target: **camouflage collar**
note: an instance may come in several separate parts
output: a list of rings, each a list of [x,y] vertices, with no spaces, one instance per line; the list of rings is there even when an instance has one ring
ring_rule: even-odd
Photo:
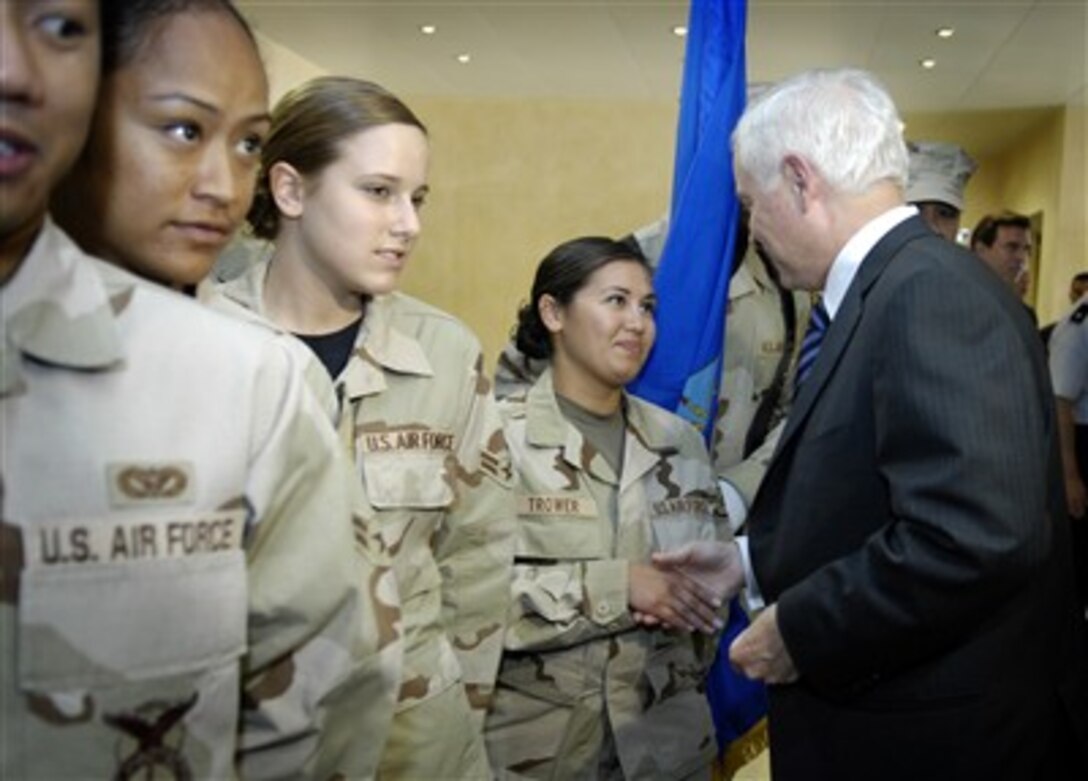
[[[217,285],[214,289],[221,295],[231,300],[245,309],[255,313],[265,320],[265,313],[262,292],[269,265],[268,261],[256,262],[239,276]]]
[[[526,396],[526,436],[530,445],[545,447],[563,446],[568,443],[569,429],[573,429],[563,416],[556,401],[550,364],[529,389]]]
[[[0,291],[0,310],[4,318],[4,338],[0,347],[0,395],[6,395],[20,387],[20,356],[24,355],[44,364],[86,371],[111,368],[120,364],[123,358],[123,349],[115,317],[130,298],[134,283],[123,286],[110,298],[103,281],[102,271],[58,228],[48,219],[32,248],[13,278]]]
[[[531,446],[561,448],[564,460],[572,467],[589,472],[599,479],[611,483],[621,482],[602,456],[587,445],[578,429],[563,416],[556,400],[551,370],[549,366],[529,390],[525,398],[526,440]],[[648,403],[624,393],[627,429],[621,490],[637,480],[659,460],[661,453],[674,447],[662,427],[654,424],[647,411]]]
[[[652,419],[649,412],[652,405],[644,400],[626,394],[628,428],[648,450],[658,453],[675,447],[675,439],[666,433],[666,429]]]
[[[422,376],[433,376],[433,370],[422,347],[417,340],[396,328],[393,322],[399,295],[394,293],[376,298],[369,302],[363,324],[356,341],[355,351],[337,381],[342,382],[347,398],[357,398],[382,392],[387,386],[383,373],[385,370]],[[270,264],[267,260],[255,264],[239,277],[218,287],[219,292],[241,306],[265,318],[262,293]]]
[[[530,446],[545,448],[551,447],[558,448],[564,461],[574,469],[588,472],[597,478],[611,484],[616,484],[619,480],[604,458],[586,442],[578,428],[564,417],[556,400],[550,363],[529,390],[525,398],[526,424],[526,440]]]
[[[423,348],[417,339],[396,328],[393,321],[401,297],[398,292],[371,299],[368,305],[357,349],[365,353],[368,358],[384,368],[395,372],[423,376],[433,376],[434,372]]]
[[[551,369],[549,364],[528,391],[526,397],[527,438],[530,444],[544,447],[551,446],[561,446],[568,443],[568,429],[572,427],[562,414],[556,401]],[[655,424],[647,412],[648,403],[624,392],[627,427],[647,449],[657,452],[670,448],[673,444],[660,426]]]
[[[735,300],[745,296],[778,290],[765,266],[753,249],[749,249],[743,258],[741,267],[737,269],[731,280],[729,290],[729,301]]]

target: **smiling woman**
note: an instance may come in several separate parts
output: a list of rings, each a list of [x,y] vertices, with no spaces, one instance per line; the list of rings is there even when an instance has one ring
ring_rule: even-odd
[[[487,746],[498,778],[693,779],[709,777],[714,745],[710,714],[701,688],[715,643],[693,631],[715,632],[717,611],[685,577],[649,566],[651,554],[697,540],[730,538],[706,451],[696,431],[679,417],[625,393],[624,386],[638,374],[653,344],[655,299],[648,263],[637,249],[604,237],[583,237],[557,246],[538,266],[529,302],[518,311],[517,346],[528,357],[547,361],[547,367],[531,387],[504,400],[500,408],[516,474],[518,521],[510,620],[495,698],[486,723]]]
[[[123,24],[107,25],[103,45],[104,79],[89,141],[79,162],[54,197],[54,213],[59,221],[85,249],[168,286],[187,287],[200,282],[243,220],[252,199],[263,139],[268,130],[268,84],[251,32],[230,4],[214,0],[191,0],[183,4],[140,2],[122,17]]]

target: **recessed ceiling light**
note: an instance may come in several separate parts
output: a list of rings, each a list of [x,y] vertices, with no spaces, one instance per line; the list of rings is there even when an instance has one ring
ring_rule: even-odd
[[[676,25],[671,28],[671,32],[678,37],[685,37],[688,32],[688,28],[683,25]]]
[[[925,69],[932,69],[936,67],[937,61],[933,58],[924,58],[919,61],[920,66]]]
[[[955,33],[955,29],[951,27],[939,27],[935,32],[936,36],[943,39],[947,39],[952,37]]]
[[[420,26],[420,32],[425,35],[434,35],[437,31],[437,26],[430,24],[425,24]]]
[[[457,61],[462,64],[468,64],[471,60],[471,55],[468,53],[463,53],[456,56]]]

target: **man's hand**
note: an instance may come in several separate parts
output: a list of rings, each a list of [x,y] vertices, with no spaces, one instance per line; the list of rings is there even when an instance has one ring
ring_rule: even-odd
[[[724,543],[719,541],[697,541],[670,551],[654,553],[652,559],[655,567],[664,571],[673,571],[681,573],[696,586],[702,600],[719,606],[737,594],[744,585],[744,570],[738,546],[735,542]]]
[[[773,604],[759,614],[749,627],[738,636],[731,645],[729,651],[730,662],[736,669],[748,678],[770,684],[781,684],[790,683],[797,680],[798,674],[777,626],[776,614],[777,606]]]
[[[689,631],[701,631],[710,635],[722,627],[723,623],[717,612],[718,604],[704,599],[701,595],[703,590],[679,572],[661,570],[649,564],[631,562],[629,566],[628,584],[629,602],[635,620],[645,627],[655,627],[663,625],[668,628]]]

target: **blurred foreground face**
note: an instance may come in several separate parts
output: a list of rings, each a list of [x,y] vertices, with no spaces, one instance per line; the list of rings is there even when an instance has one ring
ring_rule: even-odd
[[[99,68],[98,4],[92,0],[71,0],[48,2],[37,0],[0,0],[0,243],[4,266],[2,280],[18,261],[44,218],[51,189],[75,159],[83,145],[93,109]]]
[[[253,44],[239,23],[224,12],[189,11],[168,16],[154,22],[133,58],[105,78],[87,151],[66,184],[57,208],[61,221],[85,248],[145,276],[168,285],[192,285],[203,279],[245,216],[253,196],[263,140],[269,129],[267,77]]]

